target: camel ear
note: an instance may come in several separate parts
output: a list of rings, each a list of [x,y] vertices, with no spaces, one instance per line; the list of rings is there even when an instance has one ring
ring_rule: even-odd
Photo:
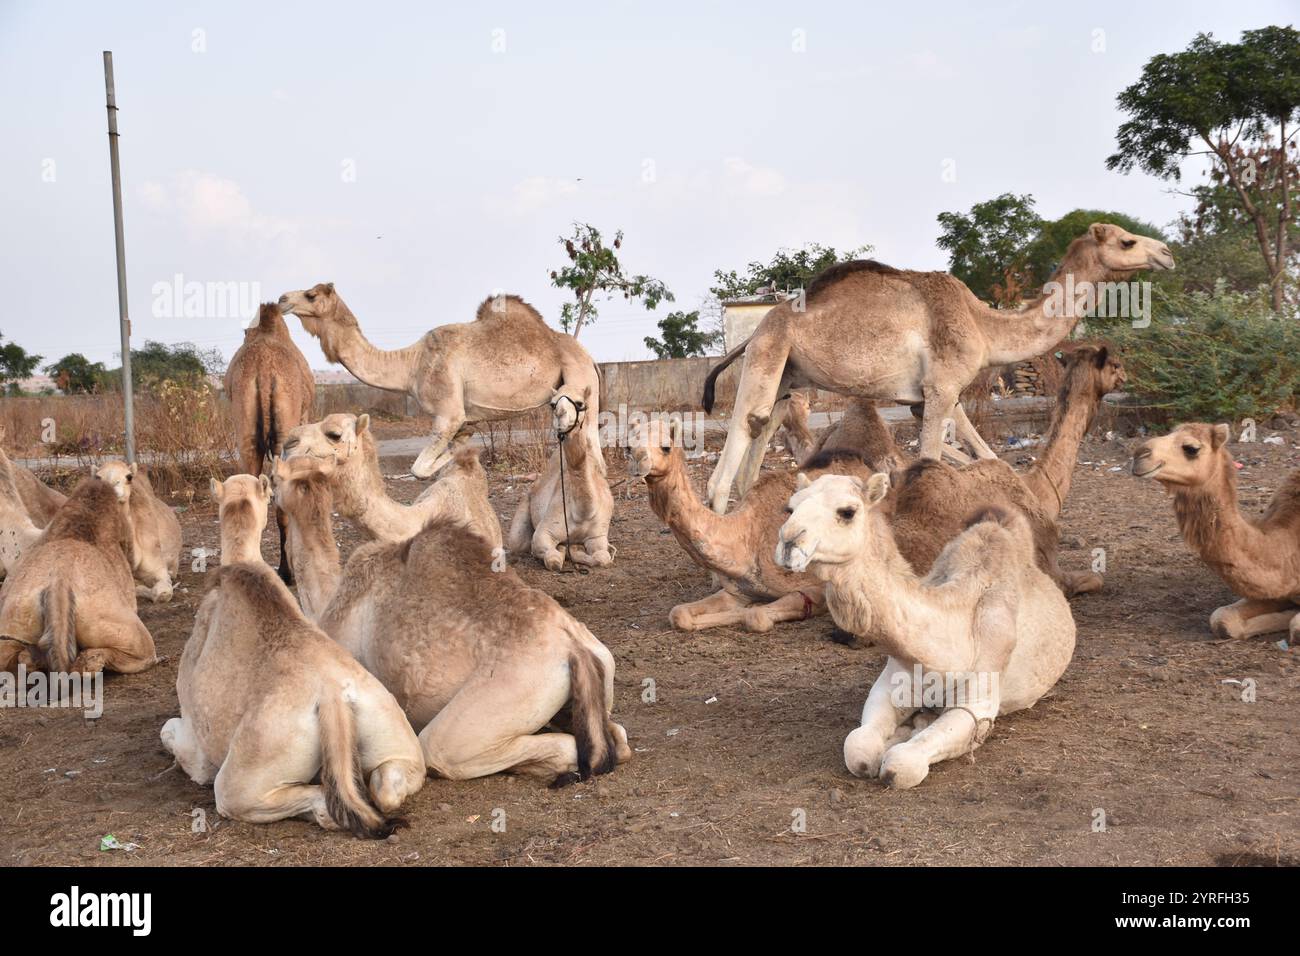
[[[325,287],[328,292],[333,293],[335,290],[335,288],[333,281],[325,283]]]
[[[272,486],[270,477],[262,473],[259,477],[259,484],[262,496],[266,500],[270,500],[272,493]]]
[[[679,418],[670,418],[668,424],[669,440],[670,446],[675,447],[681,442],[681,434],[682,424]]]
[[[1110,232],[1111,226],[1101,223],[1095,223],[1090,226],[1090,232],[1094,240],[1100,244],[1105,242]]]
[[[866,486],[866,500],[868,504],[876,504],[887,495],[890,487],[889,475],[883,472],[872,475],[868,480]]]
[[[290,470],[285,459],[281,457],[271,456],[271,468],[272,474],[277,481],[283,481],[287,480],[290,474]]]
[[[368,427],[370,419],[368,413],[364,413],[357,418],[355,428],[356,433],[359,435],[366,431]]]
[[[1211,434],[1211,445],[1212,449],[1216,450],[1223,446],[1230,438],[1230,426],[1225,423],[1220,423],[1213,427]]]
[[[224,485],[214,478],[210,478],[210,482],[209,487],[211,496],[218,502],[223,501]]]
[[[802,472],[799,472],[796,477],[796,490],[802,490],[810,486],[811,482],[806,474]]]
[[[1108,360],[1108,347],[1102,345],[1098,350],[1094,360],[1094,364],[1097,369],[1104,369]]]
[[[128,470],[130,475],[134,477],[138,474],[138,463],[132,462],[129,466]]]

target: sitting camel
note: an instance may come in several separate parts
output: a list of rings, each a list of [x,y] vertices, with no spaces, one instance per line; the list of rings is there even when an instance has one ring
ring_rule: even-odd
[[[1071,661],[1076,630],[1066,598],[1036,564],[1030,528],[1022,515],[997,509],[980,513],[963,533],[948,543],[927,575],[919,577],[899,551],[880,505],[888,493],[889,477],[880,472],[866,482],[850,476],[822,476],[812,483],[801,474],[775,551],[778,563],[796,572],[809,571],[826,585],[826,601],[837,625],[881,644],[890,657],[866,699],[860,726],[844,740],[845,765],[854,776],[877,777],[897,790],[917,786],[928,774],[932,764],[971,752],[985,741],[997,716],[1031,707],[1051,689]]]
[[[368,538],[394,543],[414,536],[434,515],[459,518],[491,543],[496,554],[503,555],[501,524],[490,502],[487,477],[474,447],[461,448],[435,475],[435,481],[408,506],[389,497],[380,470],[378,453],[368,414],[358,416],[342,413],[293,429],[284,444],[285,458],[307,456],[322,463],[322,470],[330,476],[336,512],[355,523]]]
[[[47,486],[28,469],[13,463],[0,448],[0,578],[4,577],[16,564],[22,553],[30,547],[66,500],[66,496]],[[0,438],[5,430],[0,426]]]
[[[1025,360],[1054,348],[1077,324],[1099,282],[1125,279],[1145,269],[1174,269],[1174,259],[1161,240],[1135,235],[1111,224],[1097,223],[1071,243],[1043,293],[1018,311],[995,309],[978,299],[961,281],[946,273],[903,271],[869,260],[834,264],[813,279],[803,297],[778,304],[765,314],[750,339],[730,352],[707,376],[703,399],[704,410],[712,411],[717,374],[743,355],[744,361],[724,448],[708,484],[708,497],[715,512],[725,512],[733,482],[739,477],[742,489],[751,484],[762,458],[748,453],[753,442],[764,447],[780,423],[775,404],[793,388],[818,387],[861,398],[924,404],[919,457],[939,459],[947,419],[954,423],[957,437],[988,459],[996,457],[966,416],[958,396],[983,368]]]
[[[112,487],[120,500],[127,505],[131,529],[131,558],[134,577],[139,583],[137,593],[155,603],[171,601],[174,583],[178,574],[181,545],[181,527],[173,509],[158,499],[144,470],[134,463],[129,465],[123,461],[108,461],[99,468],[95,475]]]
[[[1139,447],[1131,465],[1134,476],[1153,478],[1174,495],[1175,519],[1186,542],[1241,600],[1214,610],[1209,622],[1212,632],[1221,638],[1241,639],[1287,629],[1293,643],[1300,639],[1300,469],[1291,473],[1259,519],[1246,518],[1239,511],[1236,486],[1236,469],[1226,445],[1231,435],[1228,424],[1182,424],[1169,434],[1149,440]]]
[[[378,349],[362,335],[357,319],[335,291],[332,283],[321,283],[309,289],[283,294],[278,301],[282,312],[297,314],[306,331],[317,338],[327,359],[344,365],[356,378],[375,387],[409,394],[434,421],[430,442],[411,467],[416,477],[429,478],[446,463],[452,443],[463,437],[466,423],[511,419],[548,402],[552,390],[563,385],[592,388],[591,414],[584,430],[592,453],[599,455],[597,423],[599,380],[594,361],[574,337],[551,329],[534,308],[516,295],[488,297],[478,308],[474,322],[435,327],[410,347],[389,351]]]
[[[247,562],[257,563],[263,560],[260,546],[267,519],[268,506],[273,497],[270,479],[267,475],[254,476],[247,474],[238,474],[219,482],[210,478],[210,493],[217,502],[221,537],[220,563],[224,565]]]
[[[653,420],[634,426],[629,435],[629,477],[642,477],[649,491],[649,504],[693,561],[713,573],[720,590],[705,599],[675,606],[668,616],[673,627],[687,631],[738,624],[753,632],[766,632],[779,622],[807,619],[825,611],[821,583],[809,575],[794,574],[774,563],[771,557],[783,514],[783,508],[794,488],[794,473],[775,471],[764,474],[734,511],[719,516],[702,503],[691,483],[676,421]],[[827,455],[806,464],[810,472],[870,476],[871,468],[854,452]]]
[[[330,480],[309,457],[277,463],[275,493],[302,548],[291,548],[304,607],[321,608],[318,625],[390,689],[416,728],[426,765],[441,776],[461,780],[503,771],[534,775],[553,782],[605,773],[631,755],[623,728],[611,720],[615,663],[612,655],[589,631],[542,591],[526,586],[512,569],[492,573],[490,545],[459,522],[435,517],[418,535],[402,543],[371,542],[358,548],[339,572],[337,546],[329,529]],[[570,732],[537,732],[551,723],[568,723]]]
[[[314,376],[304,355],[293,341],[278,305],[264,302],[260,309],[257,323],[245,330],[244,341],[231,359],[225,375],[224,391],[231,404],[241,471],[252,476],[260,476],[267,458],[281,456],[284,439],[293,428],[309,420],[315,395]],[[281,516],[277,515],[281,552],[279,573],[290,585],[288,560],[284,553],[285,525]]]
[[[358,837],[385,838],[403,821],[386,818],[423,785],[426,773],[419,744],[395,700],[374,677],[302,615],[284,584],[260,558],[258,543],[266,523],[267,500],[236,477],[228,480],[222,495],[223,558],[254,554],[253,560],[225,564],[212,575],[213,585],[201,603],[178,667],[177,690],[181,715],[167,720],[160,733],[162,744],[195,784],[214,784],[217,811],[226,817],[256,824],[305,815],[327,830],[348,830]],[[227,519],[246,510],[237,501],[252,507],[251,521],[227,528]]]
[[[20,662],[30,669],[46,668],[57,673],[97,673],[105,668],[122,673],[137,673],[156,663],[154,640],[136,614],[136,597],[129,560],[130,524],[125,505],[106,482],[92,477],[80,483],[0,589],[0,670],[14,670]]]
[[[614,554],[607,539],[613,510],[613,496],[606,481],[603,454],[599,449],[592,455],[589,443],[580,439],[592,415],[590,387],[566,386],[552,393],[551,405],[555,430],[560,446],[549,458],[545,469],[527,493],[521,497],[509,532],[508,549],[517,555],[530,551],[550,571],[560,571],[567,555],[576,565],[605,567],[612,563]]]

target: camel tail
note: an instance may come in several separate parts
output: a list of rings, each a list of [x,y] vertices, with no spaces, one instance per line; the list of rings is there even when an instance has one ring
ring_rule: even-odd
[[[594,775],[607,773],[613,770],[617,761],[616,746],[607,716],[604,669],[601,663],[590,650],[578,646],[570,656],[572,729],[576,742],[579,777],[584,780]]]
[[[64,581],[48,585],[41,593],[40,605],[44,628],[39,644],[46,655],[50,671],[63,674],[69,673],[77,654],[75,623],[76,601],[70,585]]]
[[[332,686],[323,696],[318,706],[322,750],[321,783],[325,796],[327,811],[336,824],[359,838],[383,839],[405,824],[401,818],[386,818],[370,801],[363,776],[356,732],[355,719],[347,690]]]
[[[711,415],[715,402],[715,387],[718,376],[732,363],[743,354],[750,340],[749,339],[739,345],[725,356],[720,363],[713,367],[708,374],[705,381],[702,399],[702,405],[705,412]]]

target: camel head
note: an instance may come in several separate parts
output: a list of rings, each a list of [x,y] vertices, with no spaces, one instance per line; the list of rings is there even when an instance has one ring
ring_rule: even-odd
[[[585,419],[591,396],[591,389],[589,385],[580,388],[575,385],[564,384],[558,389],[553,389],[549,404],[552,411],[554,427],[558,436],[563,437],[580,426]]]
[[[238,509],[242,508],[241,502],[247,502],[254,516],[260,515],[260,520],[257,524],[257,538],[266,524],[268,506],[272,496],[271,480],[265,475],[257,476],[238,474],[219,482],[210,478],[210,494],[218,504],[219,515],[223,515],[228,508]]]
[[[333,505],[326,467],[320,460],[311,457],[301,456],[293,459],[281,458],[275,459],[272,468],[273,497],[277,507],[292,515],[302,515],[304,506],[314,502],[328,510]]]
[[[779,531],[775,560],[778,565],[795,572],[804,572],[811,565],[839,565],[850,561],[869,547],[868,512],[887,496],[890,485],[889,476],[883,472],[874,474],[864,483],[859,477],[824,474],[812,483],[803,472],[797,476],[795,493],[790,499],[786,510],[789,516]]]
[[[335,292],[334,283],[319,283],[308,289],[285,293],[278,299],[278,307],[282,314],[292,313],[298,317],[305,330],[319,341],[326,358],[332,362],[338,362],[337,341],[345,327],[356,332],[360,328],[355,317]]]
[[[1122,361],[1116,353],[1107,346],[1080,345],[1072,349],[1058,354],[1058,359],[1065,368],[1065,375],[1062,387],[1062,396],[1081,393],[1099,399],[1107,393],[1118,390],[1128,381]]]
[[[320,421],[299,426],[291,430],[282,448],[282,456],[286,459],[308,457],[316,461],[322,469],[328,473],[348,463],[361,449],[368,429],[369,414],[357,415],[337,413],[328,416]]]
[[[1108,272],[1118,279],[1146,270],[1168,271],[1176,268],[1173,257],[1164,241],[1131,233],[1113,224],[1093,223],[1084,235],[1073,242],[1066,253],[1065,263],[1086,257],[1094,259]]]
[[[1196,487],[1206,484],[1222,473],[1229,456],[1225,446],[1231,434],[1228,424],[1189,423],[1181,425],[1166,435],[1148,440],[1139,447],[1133,458],[1132,473],[1139,477],[1149,477],[1161,483],[1167,490],[1172,487]]]
[[[630,458],[628,469],[630,477],[639,477],[646,480],[661,478],[669,472],[673,450],[680,442],[680,425],[676,419],[665,421],[657,418],[633,425],[628,434],[628,447]]]
[[[95,472],[95,476],[109,485],[113,490],[119,501],[123,503],[129,503],[132,485],[138,471],[138,466],[135,462],[129,465],[124,461],[110,461],[105,463]]]

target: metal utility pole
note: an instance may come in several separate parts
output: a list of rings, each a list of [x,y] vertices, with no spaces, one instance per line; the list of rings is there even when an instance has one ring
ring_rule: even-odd
[[[134,423],[130,341],[130,321],[128,312],[120,168],[114,77],[111,51],[104,51],[103,56],[107,102],[108,132],[110,152],[115,234],[120,335],[122,359],[122,386],[124,401],[125,447],[127,463],[135,463]]]

